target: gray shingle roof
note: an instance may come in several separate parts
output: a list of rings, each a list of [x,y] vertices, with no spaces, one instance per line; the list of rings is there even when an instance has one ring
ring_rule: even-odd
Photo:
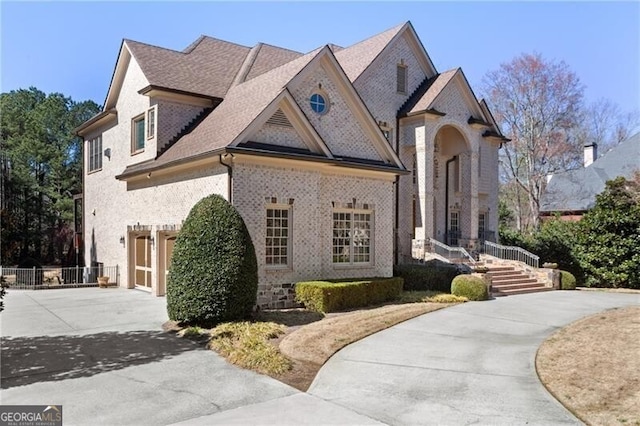
[[[610,150],[587,167],[553,175],[541,199],[541,212],[578,212],[588,210],[594,206],[596,195],[603,191],[605,187],[605,182],[620,176],[630,178],[636,170],[640,170],[640,133],[637,133]]]
[[[456,68],[451,70],[446,71],[426,80],[421,84],[400,109],[398,113],[400,117],[427,110],[431,108],[433,103],[437,97],[461,68]]]
[[[124,40],[151,85],[214,97],[223,98],[234,79],[250,49],[244,46],[208,37],[202,37],[184,51],[188,53],[171,50],[130,40]]]
[[[230,88],[221,104],[209,114],[192,132],[184,136],[159,157],[155,160],[147,163],[130,166],[124,171],[123,175],[138,173],[188,159],[214,152],[231,144],[249,125],[284,89],[287,83],[297,74],[322,50],[318,49],[250,80]]]
[[[218,152],[233,142],[267,106],[281,94],[288,82],[304,68],[322,49],[317,49],[305,55],[289,50],[264,44],[251,48],[207,37],[201,37],[181,52],[161,48],[127,40],[127,45],[140,65],[150,84],[224,99],[195,129],[183,136],[156,159],[127,167],[122,175],[141,173]],[[354,81],[376,58],[396,35],[410,23],[405,23],[342,50],[332,46],[336,58],[350,80]]]
[[[358,78],[390,42],[408,23],[404,23],[346,48],[335,51],[336,58],[350,80],[353,82]]]

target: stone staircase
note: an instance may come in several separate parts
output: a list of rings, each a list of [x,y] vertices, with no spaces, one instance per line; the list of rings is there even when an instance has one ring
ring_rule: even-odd
[[[493,297],[549,291],[553,288],[546,285],[523,270],[515,266],[503,265],[498,265],[484,264],[488,269],[487,276],[490,280],[492,293]]]

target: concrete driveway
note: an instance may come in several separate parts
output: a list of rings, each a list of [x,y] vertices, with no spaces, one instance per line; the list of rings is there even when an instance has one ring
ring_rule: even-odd
[[[554,331],[578,319],[607,309],[640,304],[640,294],[627,294],[580,291],[557,291],[506,297],[484,302],[471,302],[421,316],[366,338],[341,350],[324,365],[308,393],[384,423],[396,425],[449,424],[572,424],[580,422],[552,397],[539,381],[535,369],[535,358],[538,346]]]
[[[168,424],[298,393],[295,389],[270,378],[234,367],[202,345],[162,332],[161,326],[167,319],[165,300],[137,290],[87,288],[39,291],[9,290],[5,299],[6,309],[0,315],[0,326],[2,333],[0,403],[4,405],[35,404],[39,405],[62,404],[64,425],[157,425]]]
[[[579,422],[550,395],[538,381],[534,366],[535,354],[541,342],[559,328],[582,317],[612,308],[640,304],[640,295],[593,292],[553,292],[507,297],[485,302],[468,303],[415,318],[350,345],[331,358],[320,371],[308,393],[301,393],[275,380],[231,366],[214,353],[197,344],[160,331],[160,326],[166,319],[165,300],[137,291],[117,289],[75,289],[30,292],[10,291],[6,309],[0,316],[2,344],[0,404],[63,404],[64,424],[155,425],[178,423],[188,425],[234,424],[474,424],[573,424]]]

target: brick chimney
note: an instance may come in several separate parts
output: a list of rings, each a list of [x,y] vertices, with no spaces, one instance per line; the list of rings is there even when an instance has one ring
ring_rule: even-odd
[[[596,143],[592,143],[584,146],[584,167],[587,167],[593,163],[597,158],[597,145]]]

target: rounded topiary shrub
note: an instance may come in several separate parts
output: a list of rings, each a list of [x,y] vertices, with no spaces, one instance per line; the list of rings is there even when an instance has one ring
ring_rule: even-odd
[[[562,270],[560,270],[560,289],[563,290],[575,290],[576,288],[576,279],[574,275],[569,272]]]
[[[209,326],[221,322],[246,318],[251,312],[256,302],[258,278],[255,250],[244,222],[237,210],[222,197],[218,195],[211,195],[198,202],[192,209],[184,222],[176,240],[168,276],[166,297],[169,319],[183,323],[205,325]]]
[[[471,301],[480,301],[489,299],[488,287],[484,279],[477,276],[464,274],[466,275],[459,275],[454,278],[451,284],[451,294],[458,296],[465,297]]]

